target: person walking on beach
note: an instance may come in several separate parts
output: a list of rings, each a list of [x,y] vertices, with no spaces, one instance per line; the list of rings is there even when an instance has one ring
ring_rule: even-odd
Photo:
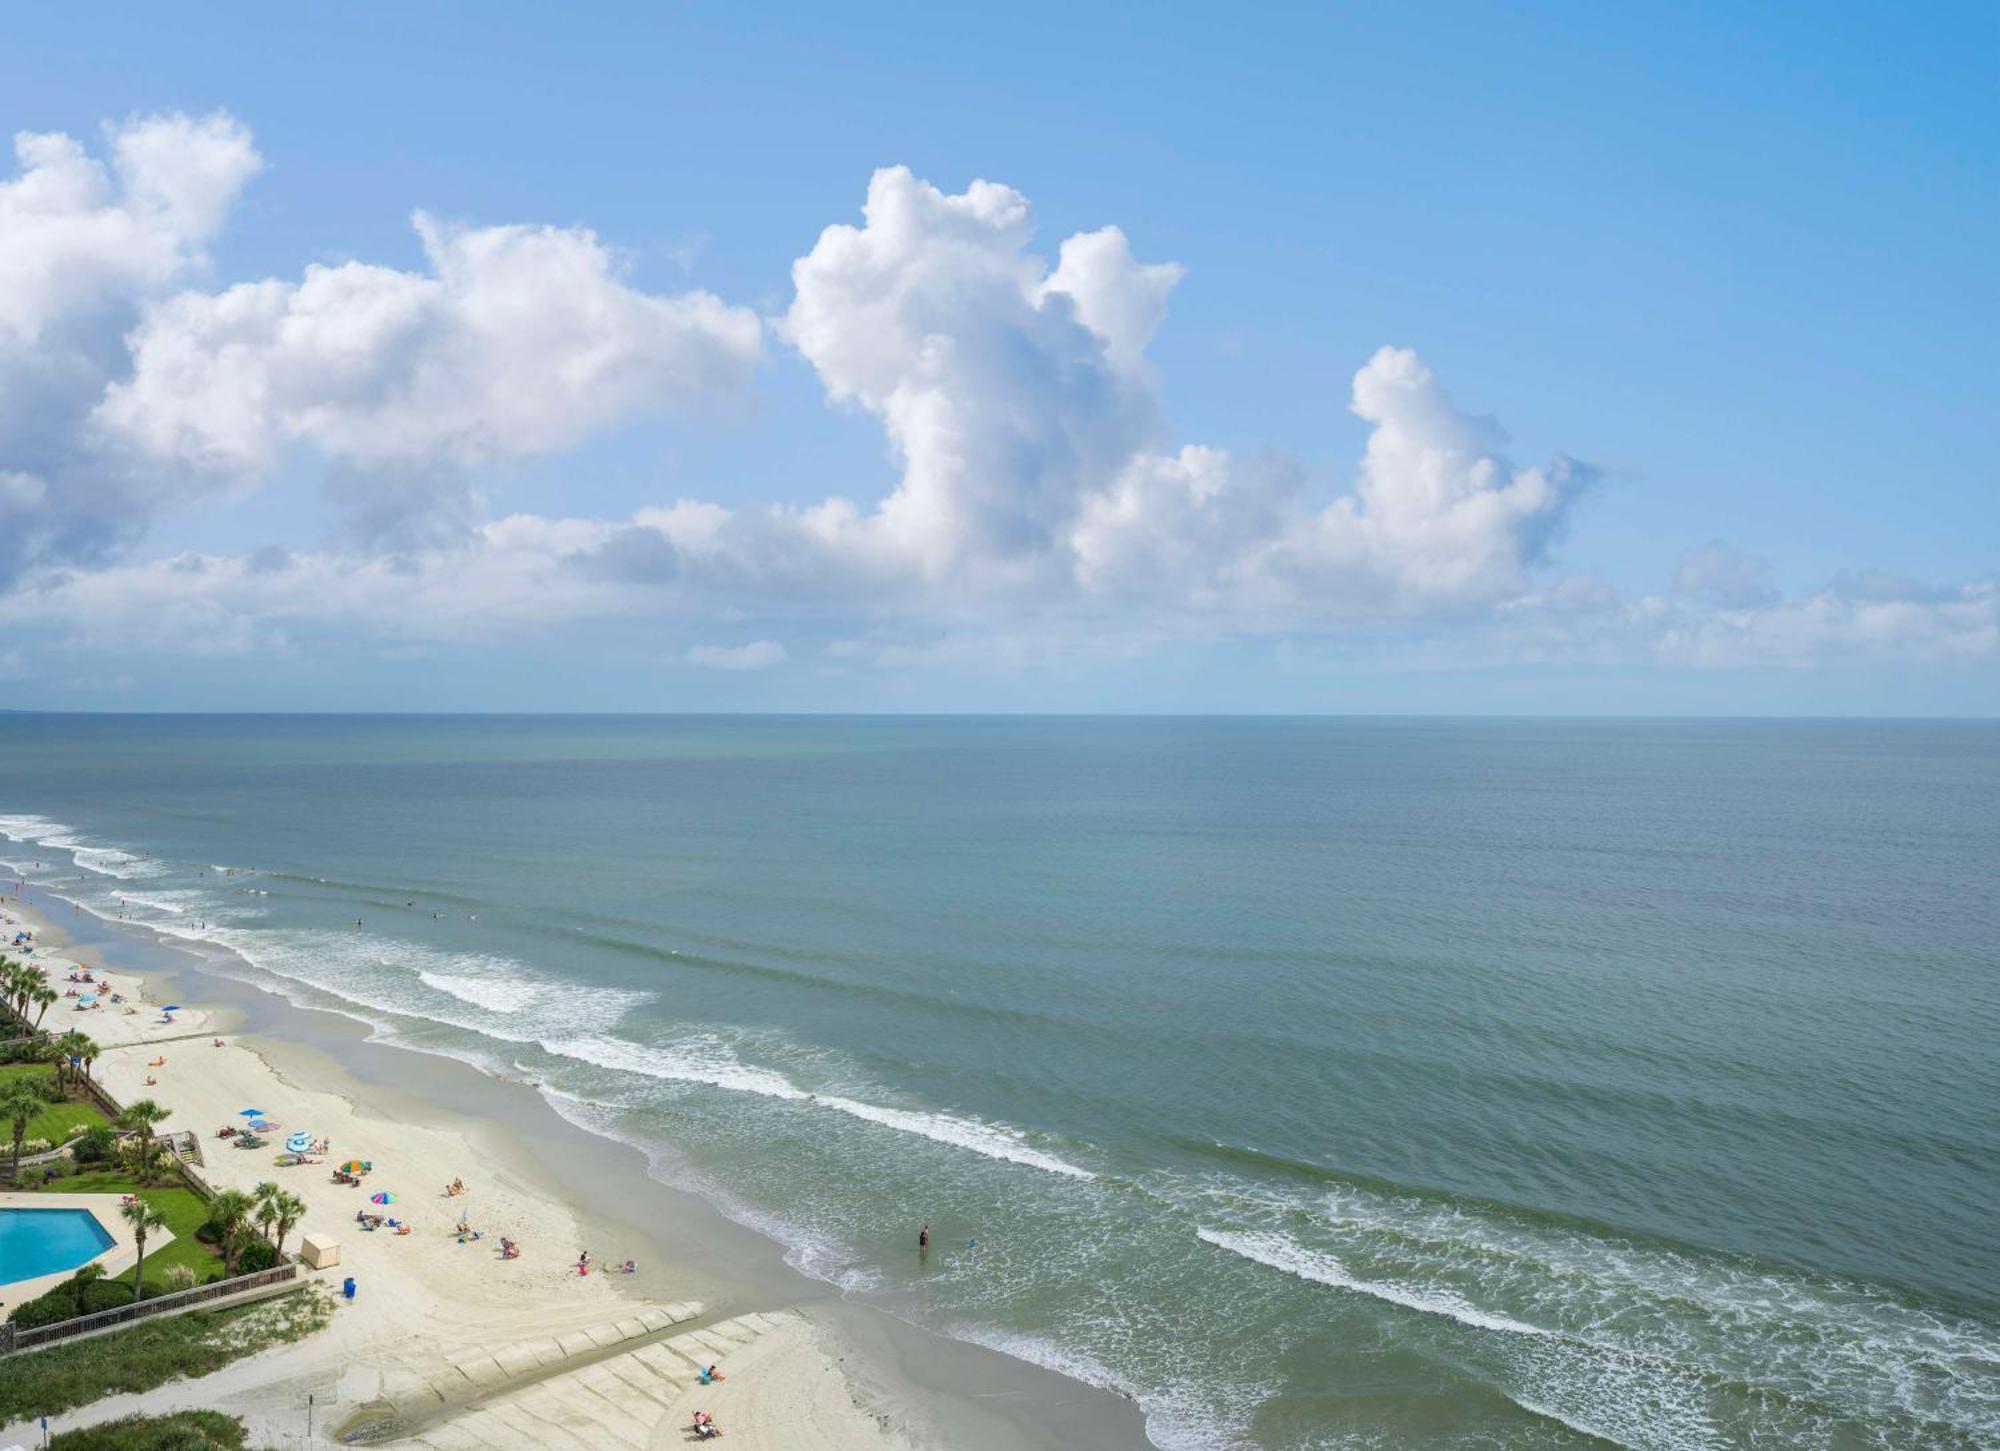
[[[580,1252],[578,1263],[578,1275],[587,1277],[589,1273],[589,1258],[587,1249]]]

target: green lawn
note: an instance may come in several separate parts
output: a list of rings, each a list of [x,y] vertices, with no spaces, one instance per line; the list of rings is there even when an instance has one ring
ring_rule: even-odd
[[[91,1102],[52,1102],[27,1126],[26,1139],[46,1139],[52,1146],[61,1144],[83,1128],[107,1121],[105,1115]],[[30,1078],[53,1084],[53,1070],[46,1065],[30,1064],[0,1065],[0,1087],[13,1078]],[[11,1144],[11,1125],[5,1125],[5,1138]]]
[[[195,1231],[207,1220],[207,1204],[191,1190],[183,1187],[142,1187],[125,1171],[114,1169],[61,1178],[49,1186],[49,1192],[83,1194],[110,1193],[137,1193],[166,1217],[174,1240],[155,1249],[149,1242],[144,1268],[147,1284],[155,1294],[170,1288],[165,1275],[170,1267],[179,1263],[191,1267],[199,1284],[223,1267],[221,1258],[213,1249],[195,1238]],[[114,1279],[130,1284],[133,1271],[129,1269]]]

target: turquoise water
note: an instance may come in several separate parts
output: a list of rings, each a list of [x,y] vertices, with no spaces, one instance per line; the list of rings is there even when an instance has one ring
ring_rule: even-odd
[[[0,1208],[0,1285],[73,1269],[96,1257],[115,1242],[89,1211],[76,1209],[34,1209]]]
[[[0,716],[0,859],[102,911],[233,948],[245,975],[365,1019],[393,1039],[532,1081],[573,1122],[648,1148],[659,1177],[696,1187],[785,1243],[798,1266],[916,1320],[1135,1394],[1161,1446],[1972,1448],[2000,1441],[2000,931],[2000,725],[1807,722],[173,718]]]

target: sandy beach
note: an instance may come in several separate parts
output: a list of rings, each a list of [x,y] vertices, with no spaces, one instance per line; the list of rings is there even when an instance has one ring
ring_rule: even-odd
[[[633,1276],[609,1271],[646,1253],[641,1246],[599,1241],[574,1208],[462,1128],[391,1117],[369,1102],[290,1073],[277,1045],[237,1036],[226,1015],[190,1003],[166,1021],[142,979],[91,953],[68,952],[56,925],[11,901],[5,915],[36,930],[35,962],[61,988],[80,959],[130,1002],[80,1012],[68,997],[49,1016],[76,1017],[103,1049],[95,1076],[124,1103],[149,1096],[172,1111],[163,1128],[197,1134],[206,1160],[199,1171],[218,1189],[276,1179],[310,1206],[297,1234],[333,1235],[341,1245],[341,1265],[316,1274],[334,1291],[351,1275],[358,1288],[324,1331],[197,1380],[176,1382],[140,1397],[114,1397],[59,1419],[67,1427],[132,1413],[210,1406],[244,1416],[255,1439],[297,1444],[308,1394],[323,1429],[415,1403],[406,1393],[441,1373],[465,1376],[462,1395],[422,1397],[423,1417],[397,1419],[414,1444],[445,1446],[525,1444],[668,1445],[687,1441],[695,1410],[712,1413],[735,1446],[853,1451],[925,1444],[926,1437],[892,1407],[866,1403],[837,1367],[820,1327],[782,1305],[714,1305],[660,1294],[663,1267],[643,1263]],[[319,1164],[274,1168],[274,1149],[238,1150],[216,1132],[259,1107],[286,1135],[303,1129],[330,1146]],[[461,1367],[553,1340],[559,1344],[526,1377],[485,1384]],[[332,1183],[331,1166],[352,1158],[373,1163],[360,1188]],[[393,1218],[409,1230],[361,1230],[358,1210]],[[704,1387],[695,1372],[716,1362],[727,1379]],[[0,1442],[28,1439],[31,1427],[5,1427]],[[501,1257],[502,1235],[521,1245],[519,1259]],[[578,1254],[588,1249],[593,1271],[578,1273]],[[482,1237],[462,1242],[461,1219]],[[463,1196],[444,1193],[453,1179],[465,1184]],[[386,1190],[393,1204],[368,1202]]]

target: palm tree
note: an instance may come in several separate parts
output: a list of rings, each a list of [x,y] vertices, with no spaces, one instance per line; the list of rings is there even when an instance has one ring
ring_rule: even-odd
[[[235,1263],[241,1249],[244,1230],[255,1203],[252,1197],[238,1190],[230,1189],[217,1193],[209,1203],[209,1221],[217,1230],[219,1247],[223,1256],[226,1273],[235,1274]]]
[[[270,1227],[277,1218],[276,1201],[283,1191],[275,1181],[262,1181],[255,1185],[251,1192],[253,1197],[253,1218],[260,1231],[267,1240],[271,1239]]]
[[[0,1091],[0,1120],[10,1124],[12,1136],[12,1164],[11,1177],[18,1182],[23,1143],[29,1123],[44,1110],[47,1104],[38,1084],[31,1079],[15,1078],[8,1081]]]
[[[131,1227],[137,1250],[137,1258],[134,1274],[134,1301],[144,1298],[143,1270],[147,1237],[151,1231],[167,1227],[167,1220],[161,1212],[141,1198],[135,1196],[123,1205],[121,1211],[123,1217]]]
[[[31,986],[42,981],[42,974],[22,963],[0,956],[0,993],[9,1007],[19,1016],[25,1026],[25,995]]]
[[[152,1181],[159,1153],[159,1146],[155,1136],[155,1127],[169,1116],[169,1112],[150,1099],[140,1099],[127,1106],[117,1122],[120,1128],[137,1135],[133,1153],[134,1167],[142,1185],[149,1185]]]
[[[35,990],[49,986],[41,970],[24,963],[14,962],[6,979],[6,988],[9,1002],[24,1028],[28,1026],[26,1012]]]
[[[94,1042],[80,1031],[70,1030],[58,1037],[49,1048],[54,1060],[58,1089],[66,1085],[69,1068],[74,1061],[94,1057],[98,1050]]]
[[[41,1031],[42,1022],[48,1008],[59,1002],[59,995],[55,989],[44,981],[38,981],[29,987],[28,998],[36,1009],[33,1027],[36,1032]]]
[[[274,1200],[276,1207],[274,1248],[282,1257],[285,1238],[299,1223],[307,1211],[307,1205],[300,1197],[287,1191],[281,1191]]]
[[[307,1207],[301,1198],[286,1191],[274,1181],[263,1181],[254,1188],[254,1220],[274,1249],[281,1253],[284,1239],[303,1216]]]

